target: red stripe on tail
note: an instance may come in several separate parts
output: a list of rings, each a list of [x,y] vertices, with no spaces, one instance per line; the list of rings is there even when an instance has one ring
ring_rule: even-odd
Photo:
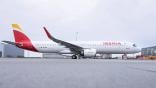
[[[13,30],[14,34],[15,42],[21,45],[19,46],[18,47],[32,51],[36,51],[37,53],[37,50],[33,45],[30,39],[23,33],[19,31],[15,30]]]

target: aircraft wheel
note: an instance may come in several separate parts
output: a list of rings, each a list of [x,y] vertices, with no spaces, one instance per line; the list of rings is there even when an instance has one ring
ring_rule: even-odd
[[[77,57],[78,56],[74,55],[73,54],[72,59],[77,59]]]

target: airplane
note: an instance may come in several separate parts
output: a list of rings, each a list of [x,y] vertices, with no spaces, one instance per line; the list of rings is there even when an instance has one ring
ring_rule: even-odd
[[[95,58],[97,54],[132,54],[137,53],[141,51],[141,49],[137,47],[135,43],[126,42],[114,41],[64,41],[56,38],[52,36],[44,26],[43,28],[46,34],[49,39],[49,41],[32,41],[30,38],[26,36],[24,32],[18,24],[12,24],[13,31],[14,35],[15,42],[9,41],[1,41],[4,43],[11,44],[23,49],[36,52],[45,53],[55,53],[63,55],[70,54],[71,54],[72,59],[87,58]]]

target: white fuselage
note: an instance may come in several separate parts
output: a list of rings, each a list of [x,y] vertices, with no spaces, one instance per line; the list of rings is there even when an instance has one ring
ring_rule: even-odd
[[[70,42],[68,43],[74,44],[80,46],[84,48],[96,49],[96,53],[99,54],[129,54],[136,53],[140,52],[140,48],[137,47],[133,45],[133,43],[124,42],[120,42],[104,41],[72,41],[74,42]],[[32,41],[32,43],[34,46],[38,51],[38,52],[45,53],[52,53],[67,54],[72,54],[72,53],[69,49],[62,45],[60,45],[52,41],[46,41],[42,42],[36,41]]]

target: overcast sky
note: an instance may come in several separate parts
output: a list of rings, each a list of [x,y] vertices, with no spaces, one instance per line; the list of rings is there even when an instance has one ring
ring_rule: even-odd
[[[44,40],[48,40],[42,28],[44,26],[46,26],[52,34],[56,37],[67,41],[71,40],[75,40],[76,32],[78,32],[78,40],[108,40],[123,41],[127,41],[136,43],[140,46],[143,47],[156,45],[156,0],[1,0],[0,3],[0,40],[9,40],[13,41],[13,35],[11,25],[13,23],[19,23],[27,35],[33,40],[37,40],[41,41]]]

